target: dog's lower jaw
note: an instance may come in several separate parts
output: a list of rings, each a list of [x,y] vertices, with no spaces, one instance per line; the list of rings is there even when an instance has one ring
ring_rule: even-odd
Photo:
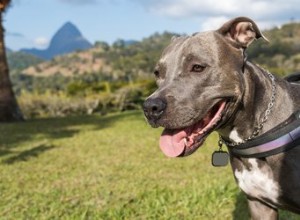
[[[164,154],[170,157],[187,156],[191,154],[197,150],[204,142],[207,136],[216,129],[222,120],[222,115],[226,107],[226,101],[220,101],[214,105],[207,113],[202,119],[189,126],[184,128],[174,129],[170,129],[166,128],[163,132],[160,139],[160,147]]]

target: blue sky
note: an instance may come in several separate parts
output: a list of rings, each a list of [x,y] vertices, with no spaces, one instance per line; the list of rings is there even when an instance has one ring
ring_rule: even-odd
[[[87,39],[92,43],[98,40],[111,43],[118,39],[132,39],[139,40],[156,32],[170,31],[178,33],[183,33],[190,34],[195,32],[209,30],[217,28],[226,21],[237,16],[247,16],[255,20],[262,29],[273,27],[289,22],[292,18],[296,21],[300,21],[300,7],[299,0],[205,0],[12,0],[12,5],[7,11],[4,16],[4,24],[6,31],[6,43],[8,47],[14,50],[22,48],[46,48],[51,38],[55,33],[65,22],[70,21],[76,25]]]

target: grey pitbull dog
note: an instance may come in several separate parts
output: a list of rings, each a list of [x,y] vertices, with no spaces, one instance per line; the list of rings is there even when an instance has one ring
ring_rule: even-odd
[[[296,213],[300,214],[300,147],[295,147],[274,153],[267,153],[263,156],[245,156],[232,152],[240,145],[246,144],[271,131],[276,133],[276,128],[288,119],[295,112],[300,109],[300,84],[276,77],[262,68],[248,61],[245,55],[246,48],[256,39],[261,38],[266,39],[257,26],[251,19],[244,17],[239,17],[229,21],[216,31],[212,31],[174,38],[169,45],[163,52],[154,72],[158,88],[144,103],[143,107],[146,118],[153,127],[161,126],[165,128],[160,139],[160,148],[168,156],[173,157],[190,155],[203,144],[206,137],[213,131],[218,131],[222,142],[226,144],[229,150],[231,166],[238,185],[247,196],[251,215],[253,219],[278,219],[278,208],[286,209]],[[274,142],[283,140],[281,136]],[[300,146],[300,141],[295,144]],[[258,146],[256,150],[262,150]]]

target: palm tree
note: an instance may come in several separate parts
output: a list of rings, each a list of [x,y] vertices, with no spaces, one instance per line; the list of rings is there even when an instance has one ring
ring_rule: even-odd
[[[12,85],[9,76],[9,70],[7,61],[6,56],[6,54],[4,42],[4,29],[2,23],[2,18],[3,14],[8,7],[11,1],[12,0],[0,0],[0,122],[11,121],[18,121],[23,120],[23,117],[16,100],[14,93],[12,89]]]

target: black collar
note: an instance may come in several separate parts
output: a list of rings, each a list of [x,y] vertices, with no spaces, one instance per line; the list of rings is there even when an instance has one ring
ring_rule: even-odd
[[[291,115],[288,119],[280,124],[269,131],[253,139],[239,145],[232,147],[228,147],[230,153],[237,156],[244,157],[253,157],[257,158],[269,156],[283,152],[288,150],[299,145],[300,145],[300,110]]]

